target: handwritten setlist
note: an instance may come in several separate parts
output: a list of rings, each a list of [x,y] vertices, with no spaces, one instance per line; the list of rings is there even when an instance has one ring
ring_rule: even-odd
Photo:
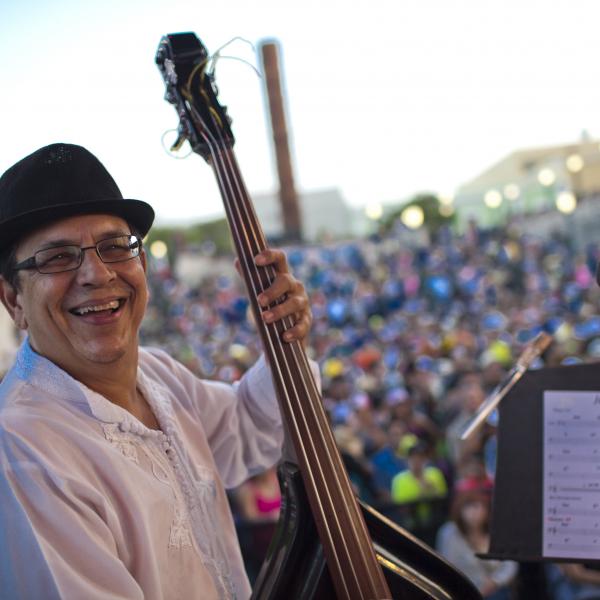
[[[543,524],[542,553],[544,557],[583,559],[600,559],[600,391],[545,391],[544,396],[544,423]]]

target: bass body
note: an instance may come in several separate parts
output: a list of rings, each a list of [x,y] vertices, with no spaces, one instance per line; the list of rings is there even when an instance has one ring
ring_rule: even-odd
[[[298,467],[294,463],[284,462],[278,470],[283,499],[280,518],[266,557],[253,589],[252,600],[331,600],[337,597],[326,563],[314,520],[307,501],[303,483]],[[359,502],[379,562],[394,600],[481,600],[481,595],[472,582],[420,540],[379,513],[365,503]]]

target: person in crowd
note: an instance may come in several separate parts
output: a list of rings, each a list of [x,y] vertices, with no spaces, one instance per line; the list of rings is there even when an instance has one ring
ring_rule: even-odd
[[[253,476],[230,493],[236,512],[236,527],[241,547],[245,550],[244,559],[244,564],[251,583],[255,582],[266,555],[277,524],[280,512],[282,497],[275,467],[271,468]]]
[[[440,513],[444,507],[440,505],[440,501],[446,498],[448,491],[446,480],[441,470],[429,463],[430,455],[430,448],[424,441],[419,440],[408,449],[407,458],[408,468],[394,476],[392,480],[391,497],[393,502],[405,508],[401,511],[403,524],[427,541],[431,541],[437,527]]]
[[[447,495],[447,485],[442,472],[438,468],[428,464],[430,447],[422,441],[418,441],[408,449],[408,468],[398,473],[392,480],[392,499],[399,504],[413,502],[424,499],[441,498]]]
[[[472,454],[465,458],[461,466],[456,473],[456,477],[453,488],[455,493],[477,492],[491,496],[493,491],[494,481],[486,471],[484,460],[478,454]]]
[[[146,202],[126,199],[100,161],[86,149],[72,144],[51,144],[32,153],[7,170],[0,179],[0,299],[18,328],[27,335],[14,364],[0,386],[0,592],[2,598],[244,598],[251,595],[225,490],[272,466],[280,457],[283,432],[270,375],[262,358],[234,385],[200,380],[164,351],[139,347],[138,334],[148,299],[146,275],[148,260],[142,243],[155,214]],[[295,324],[285,332],[283,343],[306,339],[312,316],[304,288],[290,273],[284,252],[266,249],[254,259],[258,267],[270,265],[276,274],[270,286],[258,297],[265,323],[291,317]]]
[[[473,435],[464,442],[460,438],[463,430],[485,399],[485,393],[480,378],[468,375],[463,379],[456,393],[460,403],[460,411],[448,425],[446,429],[446,442],[449,456],[453,464],[458,467],[463,460],[479,450],[484,441],[481,428]]]
[[[373,470],[371,465],[365,456],[363,440],[351,426],[347,425],[338,425],[333,428],[335,440],[352,486],[357,496],[368,503],[371,504],[386,500],[388,496],[386,492],[378,487],[374,478]]]
[[[511,561],[483,560],[475,554],[487,552],[489,545],[490,500],[488,495],[470,491],[458,493],[455,497],[452,508],[450,520],[439,529],[436,544],[437,550],[474,582],[486,600],[509,600],[511,596],[511,584],[517,575],[518,565]]]
[[[402,437],[407,433],[406,425],[401,421],[397,420],[393,420],[389,425],[375,429],[372,436],[374,440],[374,451],[370,457],[370,462],[372,466],[374,479],[379,489],[384,490],[390,494],[392,480],[395,475],[400,472],[406,470],[407,464],[405,457],[401,456],[400,442]]]
[[[441,436],[439,428],[427,414],[416,408],[419,404],[406,389],[398,387],[399,388],[392,388],[386,395],[386,402],[391,408],[392,415],[394,420],[399,421],[405,424],[407,430],[418,437],[427,441],[433,447]]]
[[[552,600],[600,600],[600,571],[596,564],[582,563],[567,563],[555,564],[551,563],[546,566],[548,585]]]
[[[244,519],[255,521],[275,521],[278,519],[281,505],[281,492],[277,476],[276,469],[270,468],[251,477],[238,488],[236,492],[236,498],[239,509],[240,516]]]

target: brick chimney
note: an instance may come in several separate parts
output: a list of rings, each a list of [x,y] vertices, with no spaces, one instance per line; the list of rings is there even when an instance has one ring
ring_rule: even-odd
[[[280,189],[279,194],[283,224],[284,236],[286,241],[296,242],[302,240],[302,224],[298,197],[295,187],[287,129],[283,93],[280,73],[278,44],[271,42],[261,43],[261,50],[262,64],[269,107],[271,127]]]

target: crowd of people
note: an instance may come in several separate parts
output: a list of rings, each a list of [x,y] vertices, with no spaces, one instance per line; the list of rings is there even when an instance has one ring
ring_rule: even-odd
[[[520,571],[517,563],[480,560],[474,553],[487,551],[496,459],[496,428],[492,418],[464,443],[459,434],[486,397],[503,378],[528,342],[542,330],[553,335],[553,343],[534,366],[551,366],[597,360],[600,356],[600,293],[594,279],[599,253],[595,246],[580,251],[558,234],[546,240],[514,229],[482,231],[473,224],[460,236],[443,227],[426,245],[406,244],[401,224],[365,239],[315,246],[296,246],[286,249],[296,277],[305,283],[311,300],[314,320],[308,353],[321,366],[323,397],[339,448],[358,496],[431,544],[473,580],[486,598],[510,598]],[[210,276],[199,285],[186,284],[166,261],[154,261],[150,269],[151,303],[142,331],[142,343],[161,346],[202,377],[235,381],[260,353],[242,285],[234,272]],[[272,472],[234,492],[231,499],[241,520],[272,520],[279,512],[279,500]],[[596,595],[595,571],[549,565],[544,579],[551,599],[583,598],[590,585]]]

